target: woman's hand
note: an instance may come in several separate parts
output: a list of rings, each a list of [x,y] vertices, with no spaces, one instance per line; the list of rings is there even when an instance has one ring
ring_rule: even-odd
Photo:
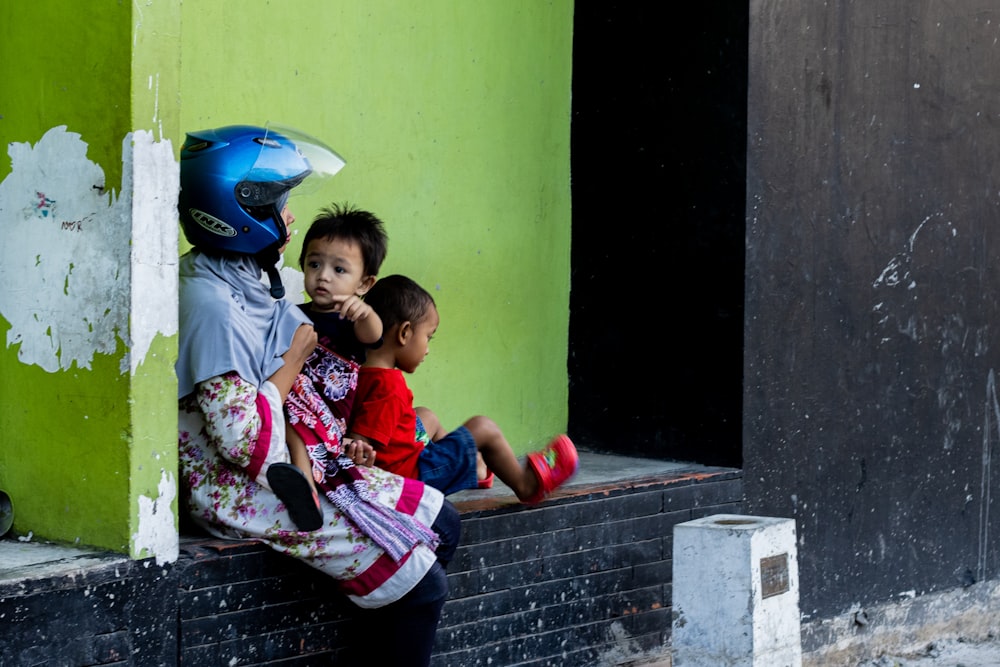
[[[313,351],[317,343],[318,337],[311,324],[302,324],[296,329],[289,348],[281,357],[284,362],[283,366],[268,379],[277,387],[282,401],[286,398],[292,387],[296,377],[301,371],[305,362]]]
[[[362,439],[343,440],[343,450],[345,455],[349,458],[357,465],[362,465],[370,467],[374,465],[376,453],[373,447]]]
[[[296,375],[300,372],[305,362],[315,349],[319,337],[311,324],[303,324],[298,327],[293,336],[290,348],[282,357],[286,365],[294,366]]]

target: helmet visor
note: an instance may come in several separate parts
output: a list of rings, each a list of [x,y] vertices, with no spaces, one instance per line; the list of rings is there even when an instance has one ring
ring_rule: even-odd
[[[323,142],[315,137],[293,128],[269,123],[265,128],[269,138],[275,134],[281,135],[291,141],[310,165],[312,174],[320,178],[330,177],[338,173],[345,165],[345,160],[331,148]]]
[[[258,146],[257,156],[249,171],[238,183],[235,190],[237,200],[246,207],[258,207],[276,205],[280,209],[292,189],[302,186],[300,190],[314,191],[324,182],[342,169],[346,162],[336,152],[316,138],[295,129],[268,124],[263,135],[253,140]]]

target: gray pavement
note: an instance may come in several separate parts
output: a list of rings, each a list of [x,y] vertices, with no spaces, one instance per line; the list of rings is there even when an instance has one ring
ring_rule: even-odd
[[[922,650],[911,654],[882,656],[859,663],[857,667],[1000,667],[1000,640],[995,638],[981,642],[969,642],[958,640],[944,640],[931,643]]]

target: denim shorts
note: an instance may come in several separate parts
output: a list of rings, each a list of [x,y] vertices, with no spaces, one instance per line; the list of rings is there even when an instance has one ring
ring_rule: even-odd
[[[477,469],[477,448],[471,432],[465,427],[461,426],[440,440],[429,442],[419,456],[418,465],[421,481],[449,495],[463,490],[478,488]]]

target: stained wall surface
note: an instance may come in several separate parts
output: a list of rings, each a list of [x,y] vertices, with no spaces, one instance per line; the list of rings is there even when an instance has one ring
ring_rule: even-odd
[[[744,423],[745,488],[748,512],[797,519],[804,618],[836,614],[854,605],[890,601],[997,577],[999,523],[994,496],[1000,473],[991,468],[1000,438],[1000,406],[996,391],[998,313],[997,219],[1000,191],[1000,9],[986,0],[808,3],[750,1]]]

